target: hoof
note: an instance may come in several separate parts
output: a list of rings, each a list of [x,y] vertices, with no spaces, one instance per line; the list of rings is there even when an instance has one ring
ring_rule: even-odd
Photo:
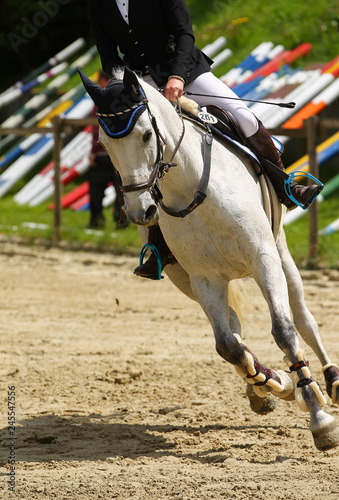
[[[276,407],[278,403],[278,399],[269,392],[263,397],[259,397],[254,391],[252,385],[247,384],[246,395],[249,399],[251,410],[260,415],[265,415],[273,411]]]
[[[326,417],[324,424],[320,427],[316,429],[309,428],[311,430],[316,448],[321,451],[326,451],[334,448],[339,445],[339,430],[336,424],[334,417],[327,415],[323,412]]]
[[[326,383],[326,390],[329,396],[332,400],[332,404],[339,404],[339,368],[335,365],[331,364],[324,367],[323,371]]]

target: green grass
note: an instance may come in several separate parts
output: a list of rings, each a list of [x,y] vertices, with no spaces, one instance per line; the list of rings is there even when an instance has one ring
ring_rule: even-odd
[[[285,231],[288,245],[292,255],[298,267],[309,268],[315,267],[332,268],[339,269],[339,232],[334,233],[326,236],[319,236],[318,241],[318,255],[315,263],[309,259],[309,218],[307,212],[302,218],[285,227]],[[319,217],[318,222],[319,230],[324,228],[339,216],[339,195],[335,195],[321,203],[318,207],[318,213]]]
[[[105,228],[102,230],[96,230],[90,233],[87,229],[89,221],[89,211],[84,211],[76,212],[69,209],[62,210],[62,219],[61,240],[65,243],[74,248],[83,248],[113,251],[117,253],[130,253],[135,254],[139,251],[140,245],[140,240],[136,226],[131,225],[127,228],[118,227],[113,220],[112,213],[112,209],[106,208],[104,212],[106,220]],[[10,238],[19,237],[30,243],[41,243],[49,245],[52,244],[54,215],[52,210],[48,210],[49,203],[44,203],[37,207],[21,206],[17,205],[13,198],[9,196],[1,200],[0,229],[0,233]],[[48,226],[47,228],[29,227],[27,223],[39,224]]]
[[[137,255],[140,250],[141,244],[136,226],[131,225],[127,228],[117,228],[112,216],[112,209],[106,208],[104,212],[106,219],[106,225],[103,231],[95,231],[91,234],[86,231],[89,220],[89,211],[76,212],[68,209],[62,211],[62,223],[61,238],[63,245],[74,249],[79,248]],[[33,243],[52,244],[53,230],[53,212],[48,209],[48,202],[36,207],[18,206],[10,195],[1,200],[0,227],[0,234],[4,235],[11,239],[19,237],[29,244]],[[285,227],[287,241],[292,255],[298,267],[303,268],[325,267],[339,269],[339,232],[326,236],[319,236],[319,253],[316,262],[310,262],[309,257],[309,220],[307,212],[301,219]],[[333,196],[319,205],[319,230],[332,222],[339,215],[339,196]],[[31,223],[48,225],[48,229],[30,228],[25,224]]]

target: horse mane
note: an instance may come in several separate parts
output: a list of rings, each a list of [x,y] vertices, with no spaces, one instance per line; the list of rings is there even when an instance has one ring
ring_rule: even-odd
[[[183,96],[179,98],[180,104],[180,105],[183,110],[195,116],[198,116],[198,113],[200,109],[198,104],[193,100]],[[117,67],[112,69],[112,76],[109,80],[109,83],[116,81],[120,81],[123,80],[124,74],[124,69],[120,67]],[[142,76],[137,75],[141,80],[142,82],[143,80]]]
[[[116,81],[122,81],[124,76],[124,68],[118,67],[116,67],[112,69],[112,75],[109,80],[109,83]]]

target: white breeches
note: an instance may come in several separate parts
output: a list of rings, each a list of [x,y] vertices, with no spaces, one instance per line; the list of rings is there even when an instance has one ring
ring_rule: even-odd
[[[244,102],[240,100],[236,100],[214,97],[212,96],[233,97],[238,98],[234,92],[211,72],[207,72],[202,74],[186,86],[184,90],[189,92],[208,95],[208,97],[193,96],[188,96],[195,101],[201,106],[214,105],[218,106],[231,113],[237,121],[239,125],[246,137],[249,137],[256,133],[259,128],[257,119],[250,109],[246,106]],[[148,74],[144,79],[153,86],[157,88],[157,86]]]

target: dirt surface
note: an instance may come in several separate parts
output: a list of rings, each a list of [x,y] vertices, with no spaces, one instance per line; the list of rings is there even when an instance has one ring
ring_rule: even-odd
[[[26,499],[221,499],[339,499],[339,448],[325,453],[316,450],[308,426],[308,416],[300,411],[294,402],[280,401],[276,410],[265,417],[253,413],[245,396],[245,385],[231,366],[222,360],[215,351],[212,330],[199,306],[181,294],[167,279],[157,283],[136,277],[131,273],[138,261],[129,257],[28,247],[2,242],[0,246],[1,283],[0,294],[1,322],[1,441],[0,498],[14,498],[14,494],[7,490],[10,470],[7,460],[11,453],[7,415],[7,386],[15,386],[16,448],[11,456],[15,455],[15,498]],[[321,327],[324,342],[334,361],[339,363],[338,319],[339,271],[324,272],[302,272],[307,302]],[[271,339],[267,308],[253,280],[247,280],[245,284],[251,303],[242,327],[246,341],[262,362],[274,369],[285,369],[281,353]],[[324,386],[320,365],[309,348],[305,348],[313,375]],[[339,408],[328,403],[326,411],[339,419]]]

